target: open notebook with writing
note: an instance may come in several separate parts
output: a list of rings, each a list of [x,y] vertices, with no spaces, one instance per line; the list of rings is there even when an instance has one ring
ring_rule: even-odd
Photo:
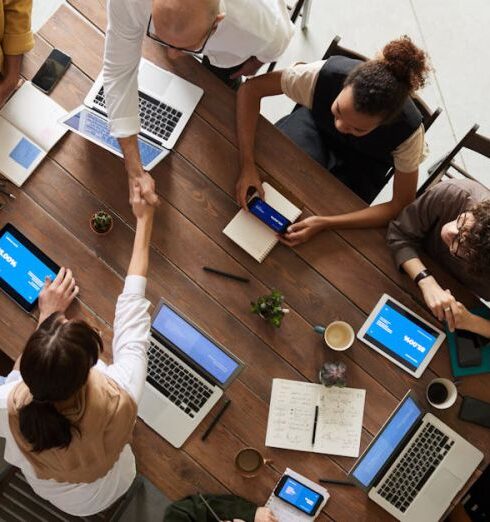
[[[0,111],[0,172],[16,185],[21,186],[60,138],[65,134],[66,130],[56,121],[67,112],[49,97],[42,93],[29,82],[25,82],[14,94]]]
[[[277,244],[278,240],[275,232],[252,214],[241,209],[225,228],[222,232],[259,262],[263,261],[273,248]],[[302,211],[294,205],[270,185],[264,181],[263,186],[265,194],[265,201],[272,207],[279,212],[290,221],[294,223],[300,215]]]

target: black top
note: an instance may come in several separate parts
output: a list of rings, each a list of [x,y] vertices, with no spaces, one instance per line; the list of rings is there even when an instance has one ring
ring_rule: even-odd
[[[393,159],[392,152],[415,132],[422,122],[422,115],[410,98],[405,103],[402,110],[395,120],[385,125],[381,125],[365,136],[358,137],[348,134],[341,134],[335,127],[331,106],[333,102],[343,89],[345,80],[349,73],[356,67],[363,62],[342,56],[335,56],[328,58],[320,71],[316,84],[311,111],[317,127],[325,144],[339,156],[350,155],[354,152],[385,164],[389,167],[393,165]]]

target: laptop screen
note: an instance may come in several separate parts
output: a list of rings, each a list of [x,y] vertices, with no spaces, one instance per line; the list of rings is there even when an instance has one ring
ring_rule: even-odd
[[[169,341],[195,363],[216,379],[219,383],[224,384],[238,368],[239,363],[228,355],[225,351],[211,341],[170,308],[164,304],[160,309],[152,324],[152,328]]]
[[[365,487],[369,489],[382,468],[393,455],[401,442],[411,429],[418,421],[423,413],[412,397],[408,396],[400,405],[385,425],[382,430],[357,462],[350,474]]]

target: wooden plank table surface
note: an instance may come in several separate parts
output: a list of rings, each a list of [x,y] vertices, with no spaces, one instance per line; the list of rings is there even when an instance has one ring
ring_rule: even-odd
[[[202,87],[205,93],[174,151],[152,171],[162,203],[155,215],[147,294],[153,305],[163,295],[246,363],[246,369],[227,391],[232,404],[205,443],[199,439],[209,423],[207,418],[179,451],[138,420],[133,445],[139,470],[173,500],[198,491],[236,493],[262,505],[286,465],[315,480],[322,476],[343,478],[355,459],[266,448],[264,444],[272,377],[316,381],[320,366],[330,357],[312,326],[343,318],[357,331],[384,291],[433,322],[415,286],[395,268],[381,230],[325,232],[293,251],[279,244],[261,265],[257,263],[220,232],[238,210],[233,195],[239,166],[234,125],[235,94],[190,57],[168,62],[161,47],[149,40],[144,43],[144,57]],[[17,194],[17,199],[0,213],[0,225],[11,221],[54,260],[73,269],[81,289],[78,301],[69,312],[82,315],[101,330],[109,353],[114,306],[128,265],[135,224],[128,204],[127,181],[122,160],[74,134],[67,133]],[[72,65],[51,96],[68,111],[80,105],[102,65],[106,21],[104,1],[71,0],[57,11],[36,37],[36,47],[24,58],[23,75],[30,79],[54,46],[72,56]],[[257,133],[257,163],[263,176],[304,209],[304,215],[337,213],[363,208],[364,203],[262,118]],[[348,385],[367,389],[361,447],[362,451],[410,387],[426,406],[423,390],[434,376],[451,376],[446,344],[439,351],[420,380],[416,380],[356,340],[352,349],[335,357],[348,365]],[[372,502],[359,489],[330,485],[331,497],[318,520],[392,520],[391,516]],[[468,394],[490,401],[488,375],[463,379],[457,405],[437,415],[486,453],[480,470],[489,462],[490,438],[486,429],[456,419],[461,396]],[[35,327],[35,317],[26,315],[1,293],[1,349],[13,358],[19,355],[29,334]],[[291,312],[277,331],[249,312],[250,301],[274,288],[282,290]],[[255,479],[245,479],[234,471],[234,455],[245,446],[258,447],[271,461]],[[107,209],[116,219],[110,235],[99,238],[88,229],[89,216],[97,209]],[[437,275],[467,306],[475,303],[475,298],[447,275],[434,268]],[[204,264],[249,277],[251,283],[246,285],[203,272]]]

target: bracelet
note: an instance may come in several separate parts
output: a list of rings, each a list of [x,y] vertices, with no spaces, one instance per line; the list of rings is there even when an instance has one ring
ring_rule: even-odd
[[[427,269],[423,269],[422,271],[418,273],[414,279],[414,283],[417,285],[422,280],[432,275]]]

